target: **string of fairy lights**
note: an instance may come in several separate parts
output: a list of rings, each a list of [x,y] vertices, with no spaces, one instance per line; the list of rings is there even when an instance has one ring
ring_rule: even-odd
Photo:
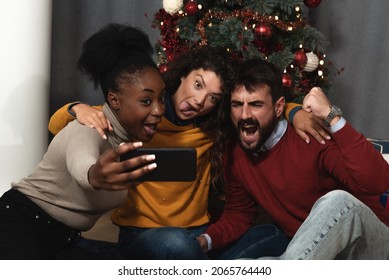
[[[161,71],[165,71],[169,61],[173,60],[179,54],[186,51],[191,48],[199,47],[203,45],[212,44],[211,39],[208,33],[212,28],[218,28],[218,25],[229,20],[239,20],[242,24],[241,35],[245,32],[251,32],[254,36],[253,40],[246,45],[252,44],[258,47],[259,52],[262,58],[269,61],[274,55],[279,53],[286,47],[281,44],[277,46],[266,44],[274,35],[274,30],[281,32],[291,33],[301,29],[307,28],[308,24],[302,17],[300,6],[296,6],[294,10],[293,20],[289,21],[281,20],[279,14],[263,15],[251,10],[242,8],[231,11],[224,11],[209,9],[205,12],[202,5],[197,3],[196,0],[188,0],[184,5],[183,1],[175,1],[175,5],[170,1],[171,7],[165,9],[165,4],[167,5],[168,0],[164,0],[164,9],[159,10],[154,16],[155,27],[159,28],[161,36],[157,43],[158,57],[158,61]],[[289,59],[284,59],[282,67],[284,70],[283,81],[284,87],[290,88],[294,98],[297,102],[314,86],[323,86],[319,83],[328,83],[327,79],[328,73],[325,61],[326,57],[325,53],[317,50],[310,50],[302,40],[297,45],[289,48],[293,50]],[[197,21],[193,27],[197,35],[189,39],[182,39],[182,30],[179,25],[179,21],[187,17],[197,17]],[[227,46],[227,50],[234,55],[239,52],[237,56],[241,56],[244,51]]]

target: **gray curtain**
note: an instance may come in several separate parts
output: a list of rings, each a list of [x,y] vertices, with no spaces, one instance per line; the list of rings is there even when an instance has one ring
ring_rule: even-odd
[[[333,92],[330,96],[331,100],[343,110],[345,118],[357,129],[367,137],[389,139],[389,129],[387,123],[389,119],[389,93],[388,88],[389,64],[389,30],[386,25],[389,7],[389,1],[381,0],[323,0],[317,8],[310,10],[309,17],[312,25],[314,25],[326,35],[330,43],[327,53],[327,60],[334,63],[335,68],[345,68],[341,74],[331,78],[333,82]],[[93,104],[103,103],[102,94],[94,89],[92,83],[86,80],[76,69],[76,63],[83,41],[103,26],[111,22],[126,23],[143,28],[155,43],[160,31],[151,27],[151,23],[155,12],[162,7],[162,0],[53,0],[52,67],[50,105],[50,114],[67,102],[77,100]]]
[[[333,62],[337,69],[344,67],[344,71],[339,75],[333,78],[334,91],[330,97],[333,103],[338,105],[343,110],[345,118],[358,130],[368,137],[384,139],[389,139],[389,30],[387,26],[388,21],[389,1],[383,0],[323,0],[317,8],[313,9],[310,18],[317,28],[325,34],[330,43],[327,53],[328,60]]]
[[[102,104],[104,101],[102,93],[98,90],[95,90],[92,82],[88,80],[77,70],[76,65],[83,43],[86,39],[105,25],[113,22],[133,25],[138,27],[145,31],[150,37],[153,44],[155,43],[159,35],[159,30],[152,27],[153,16],[162,6],[162,0],[62,0],[53,0],[52,25],[52,53],[50,103],[50,116],[60,107],[69,102],[78,100],[93,105]]]

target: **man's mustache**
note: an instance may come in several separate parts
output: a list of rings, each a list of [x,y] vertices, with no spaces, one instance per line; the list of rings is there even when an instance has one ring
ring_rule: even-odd
[[[260,123],[255,119],[248,119],[244,120],[240,120],[238,123],[238,128],[240,129],[244,126],[252,125],[260,127]]]

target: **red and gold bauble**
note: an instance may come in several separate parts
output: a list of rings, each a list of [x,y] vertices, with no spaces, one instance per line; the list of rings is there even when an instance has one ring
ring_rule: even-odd
[[[272,28],[270,24],[264,23],[260,23],[254,27],[254,31],[256,35],[262,38],[267,39],[271,37],[272,35]]]
[[[193,15],[197,13],[199,9],[198,6],[198,4],[194,1],[189,1],[185,4],[184,8],[185,12],[189,15]]]
[[[321,0],[304,0],[304,3],[307,7],[312,8],[316,8],[321,2]]]

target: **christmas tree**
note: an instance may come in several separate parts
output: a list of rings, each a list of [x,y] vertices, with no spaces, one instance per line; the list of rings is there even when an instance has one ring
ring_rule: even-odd
[[[325,60],[325,51],[328,43],[324,35],[315,28],[308,24],[302,13],[309,8],[316,8],[322,0],[183,0],[163,0],[163,7],[154,16],[154,27],[159,28],[161,35],[156,45],[160,70],[165,72],[167,63],[183,52],[203,45],[220,46],[226,48],[237,61],[258,57],[274,64],[284,70],[283,83],[287,93],[287,100],[300,103],[312,87],[318,86],[329,92],[330,88],[328,64]]]

